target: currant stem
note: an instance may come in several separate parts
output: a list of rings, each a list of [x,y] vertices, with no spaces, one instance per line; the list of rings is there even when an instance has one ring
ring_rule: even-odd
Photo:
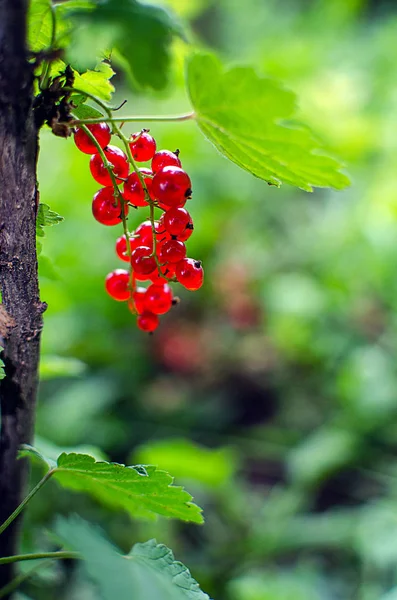
[[[55,9],[52,3],[50,7],[51,21],[51,38],[49,48],[50,51],[54,49],[56,38],[56,18]],[[40,90],[43,90],[47,88],[49,81],[49,73],[52,60],[46,60],[43,69],[40,79]]]
[[[150,208],[150,214],[149,218],[151,223],[152,229],[152,233],[153,249],[152,256],[155,258],[157,267],[160,274],[160,265],[157,258],[156,250],[156,246],[157,242],[156,235],[154,213],[154,203],[149,194],[144,178],[133,157],[129,143],[129,139],[125,136],[119,127],[114,123],[114,119],[112,119],[111,123],[116,134],[122,141],[125,147],[126,151],[129,161],[133,168],[141,184],[144,191],[145,199],[148,203]]]
[[[173,122],[184,121],[194,119],[196,115],[193,112],[177,115],[165,115],[131,116],[109,117],[109,119],[99,118],[95,118],[75,120],[68,124],[79,126],[82,124],[92,124],[106,122],[114,123],[119,122],[125,123],[132,122]],[[68,91],[68,88],[63,88],[67,91]],[[94,97],[92,97],[93,101]]]
[[[57,469],[50,469],[44,476],[19,505],[0,527],[0,535],[4,532],[7,527],[14,521],[33,497],[41,488],[45,484],[55,471]],[[0,565],[1,561],[4,559],[0,559]]]
[[[126,247],[127,255],[129,258],[129,263],[131,260],[131,249],[129,241],[129,234],[127,221],[125,209],[125,204],[124,199],[122,195],[118,186],[117,181],[115,176],[111,165],[107,159],[103,149],[101,147],[95,137],[86,125],[81,125],[81,127],[87,135],[95,145],[102,160],[106,169],[107,169],[113,185],[115,195],[120,201],[121,211],[121,215],[123,226],[124,233],[126,240]],[[133,291],[131,285],[131,293]]]
[[[110,108],[102,101],[94,95],[90,93],[80,89],[73,86],[74,87],[65,87],[62,89],[70,93],[76,92],[85,96],[89,98],[95,102],[105,111],[108,116],[108,119],[105,119],[102,117],[95,120],[96,123],[105,122],[111,122],[112,118],[112,113]],[[80,122],[80,121],[75,119],[73,122],[69,122],[68,125],[73,126]],[[89,124],[93,121],[89,120],[81,120],[82,125]]]
[[[17,562],[34,560],[41,559],[76,559],[80,558],[80,554],[76,552],[68,551],[58,551],[54,552],[46,552],[27,554],[23,554],[11,556],[0,558],[0,564],[8,564]]]

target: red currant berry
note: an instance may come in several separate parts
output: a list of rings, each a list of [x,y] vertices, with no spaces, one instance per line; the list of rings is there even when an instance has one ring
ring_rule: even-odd
[[[187,173],[180,168],[173,166],[167,166],[155,174],[152,183],[152,188],[153,196],[161,203],[167,206],[177,206],[183,204],[191,195],[191,182]]]
[[[163,204],[165,203],[158,202],[158,207],[164,211],[167,211],[171,209],[172,207],[171,205]],[[184,207],[187,201],[187,199],[183,199],[185,200],[181,200],[177,205],[174,206],[183,207]]]
[[[149,205],[145,198],[145,194],[140,180],[136,172],[134,170],[128,177],[124,185],[124,196],[129,202],[135,206],[143,207]],[[144,175],[152,175],[152,173],[149,169],[143,168],[140,170],[144,176],[144,181],[149,193],[150,198],[151,196],[152,178]]]
[[[169,278],[169,279],[175,276],[175,270],[176,264],[174,263],[168,263],[160,267],[161,272],[163,273],[165,277]]]
[[[133,312],[140,314],[145,311],[145,306],[144,301],[146,292],[146,288],[142,287],[137,287],[133,293],[132,298],[129,302],[129,309]]]
[[[74,141],[79,150],[87,154],[95,154],[99,151],[96,146],[83,129],[78,128],[74,135]],[[109,145],[111,134],[109,126],[105,123],[96,123],[98,124],[87,125],[87,127],[96,139],[102,149]]]
[[[122,208],[120,198],[115,198],[114,193],[114,187],[104,187],[97,192],[94,196],[92,204],[92,210],[94,218],[99,222],[105,225],[110,226],[119,224],[122,220],[121,215]],[[124,209],[126,215],[128,212],[128,206],[124,203]]]
[[[163,217],[164,227],[168,233],[172,236],[177,236],[177,237],[185,232],[186,228],[192,221],[190,215],[186,209],[179,207],[172,207],[169,211],[165,212],[162,216]]]
[[[172,152],[168,150],[160,150],[153,156],[151,165],[153,173],[157,173],[167,166],[175,166],[181,168],[181,162],[177,154]]]
[[[191,258],[185,258],[177,263],[175,268],[175,272],[177,280],[187,289],[191,291],[194,291],[198,289],[203,285],[204,273],[201,262]]]
[[[172,239],[166,241],[162,243],[159,252],[159,258],[160,262],[165,263],[177,263],[184,259],[186,255],[186,249],[185,245],[181,242],[177,240]]]
[[[192,220],[190,220],[190,221],[185,230],[185,231],[177,236],[178,241],[186,242],[189,239],[193,232],[193,228],[194,229]]]
[[[145,303],[146,310],[155,314],[160,315],[164,314],[170,310],[172,306],[172,302],[173,296],[172,291],[169,285],[165,283],[164,285],[151,284],[146,291],[144,303]]]
[[[156,151],[156,143],[154,139],[147,131],[143,130],[144,131],[136,133],[131,136],[131,140],[129,144],[133,158],[139,162],[143,162],[148,161],[152,159]]]
[[[151,254],[152,250],[149,246],[139,246],[132,252],[131,259],[131,264],[134,271],[137,275],[148,275],[154,271],[157,267],[155,259]]]
[[[138,227],[135,231],[135,235],[139,235],[140,243],[139,245],[148,246],[152,248],[153,243],[153,239],[152,226],[150,220],[144,220]]]
[[[129,169],[127,157],[122,150],[115,146],[108,146],[104,151],[106,158],[113,167],[113,171],[117,182],[120,183],[122,178],[123,179],[127,177]],[[93,178],[102,185],[107,186],[112,185],[112,181],[108,171],[104,165],[102,158],[99,154],[94,154],[90,160],[90,168]]]
[[[129,262],[129,257],[127,251],[127,246],[126,239],[125,235],[123,235],[117,239],[116,244],[116,252],[119,258],[124,261]],[[131,252],[140,244],[140,240],[137,238],[130,238],[129,241]]]
[[[154,271],[148,277],[151,282],[156,285],[161,285],[167,282],[165,278],[162,273],[162,268],[164,267],[160,267],[160,273],[158,268]]]
[[[139,328],[143,331],[148,332],[153,332],[158,327],[159,323],[159,317],[153,313],[145,311],[137,317],[137,324]]]
[[[128,271],[121,269],[117,269],[107,275],[105,282],[105,286],[106,290],[110,296],[114,299],[118,301],[127,301],[130,297],[130,291],[129,287],[130,281],[130,275]]]

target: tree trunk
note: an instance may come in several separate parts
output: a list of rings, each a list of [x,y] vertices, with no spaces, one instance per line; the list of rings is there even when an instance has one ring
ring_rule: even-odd
[[[45,306],[39,301],[35,231],[36,209],[37,204],[36,165],[38,146],[38,136],[32,113],[33,81],[33,67],[28,61],[26,46],[26,36],[27,0],[0,0],[0,285],[2,296],[0,307],[0,343],[4,348],[3,358],[5,363],[6,378],[1,381],[0,390],[1,424],[0,437],[0,524],[10,515],[20,502],[26,478],[25,460],[17,461],[17,455],[19,444],[31,442],[33,433],[40,335],[42,327],[42,313]],[[15,554],[18,546],[18,523],[14,522],[0,537],[0,556]],[[9,582],[13,575],[12,566],[4,565],[0,567],[0,588]]]

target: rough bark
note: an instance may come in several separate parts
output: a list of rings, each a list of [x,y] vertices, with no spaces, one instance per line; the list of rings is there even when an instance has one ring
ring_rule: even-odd
[[[26,468],[23,461],[16,461],[19,444],[31,442],[33,432],[40,334],[42,327],[42,314],[44,306],[39,299],[35,237],[35,226],[37,193],[36,182],[37,135],[32,112],[32,68],[27,59],[26,34],[27,0],[0,0],[0,285],[3,303],[0,316],[0,343],[5,348],[3,356],[6,366],[6,377],[0,384],[1,423],[0,440],[0,524],[8,517],[20,502],[25,482]],[[0,537],[0,556],[15,554],[18,544],[18,523],[14,523]],[[10,581],[13,575],[12,566],[0,566],[0,588]]]

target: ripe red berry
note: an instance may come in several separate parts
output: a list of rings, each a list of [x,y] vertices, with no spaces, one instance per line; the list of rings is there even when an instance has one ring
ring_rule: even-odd
[[[175,270],[176,264],[174,263],[168,263],[160,267],[161,272],[168,278],[171,278],[175,276]]]
[[[121,178],[123,179],[127,177],[129,169],[128,161],[124,152],[116,146],[108,146],[104,150],[105,155],[110,164],[113,166],[113,171],[116,177],[116,181],[120,184]],[[90,160],[90,168],[93,178],[102,185],[107,186],[113,185],[108,171],[105,166],[100,155],[95,153]]]
[[[145,311],[137,317],[137,324],[139,328],[143,331],[148,332],[152,332],[158,327],[159,323],[159,317],[153,313]]]
[[[127,251],[127,247],[126,238],[124,234],[116,240],[116,252],[119,258],[124,261],[129,262],[129,257]],[[130,238],[129,241],[131,252],[142,242],[137,238]]]
[[[189,239],[193,232],[193,228],[194,229],[192,220],[190,220],[190,221],[185,230],[185,231],[177,236],[176,236],[178,241],[185,242]]]
[[[155,259],[151,254],[152,250],[149,246],[139,246],[133,250],[131,257],[131,264],[134,271],[137,275],[148,275],[154,271],[157,267]]]
[[[124,196],[129,202],[135,206],[143,207],[149,205],[145,198],[145,194],[140,180],[136,172],[134,170],[128,177],[124,184]],[[152,181],[151,177],[144,176],[144,181],[149,193],[149,196],[151,196]],[[149,169],[143,168],[139,170],[144,174],[142,175],[152,175],[152,173]]]
[[[201,262],[191,258],[185,258],[177,263],[175,268],[175,272],[177,280],[187,289],[191,291],[194,291],[198,289],[203,285],[204,273]]]
[[[74,141],[79,150],[87,154],[95,154],[99,151],[96,146],[83,129],[78,128],[74,135]],[[87,125],[87,127],[96,139],[102,149],[109,145],[111,134],[109,126],[105,123],[98,123],[96,124]]]
[[[151,282],[152,283],[157,285],[161,285],[167,282],[166,278],[165,278],[162,273],[162,269],[165,267],[160,267],[160,272],[158,268],[150,274],[147,276]]]
[[[153,234],[152,233],[152,226],[150,220],[145,220],[135,229],[134,235],[139,236],[140,243],[139,245],[147,246],[152,247]]]
[[[185,245],[181,242],[177,240],[172,239],[164,242],[161,245],[158,256],[161,263],[177,263],[184,259],[186,255],[186,249]]]
[[[181,168],[181,162],[177,154],[172,152],[168,150],[160,150],[153,156],[151,165],[153,173],[157,173],[157,172],[162,170],[165,166],[175,166]]]
[[[152,192],[154,197],[161,203],[167,206],[177,206],[182,204],[190,197],[192,192],[190,179],[186,172],[180,168],[173,166],[167,166],[155,174],[152,183]]]
[[[131,312],[135,312],[139,314],[143,313],[145,310],[145,306],[144,301],[146,292],[146,288],[142,287],[137,287],[132,295],[132,299],[130,300],[128,305]]]
[[[143,162],[148,161],[152,159],[156,151],[156,143],[154,139],[147,131],[143,130],[142,132],[139,132],[132,135],[129,144],[133,158],[139,162]]]
[[[105,286],[106,290],[110,296],[114,299],[118,301],[125,301],[129,299],[131,293],[129,288],[130,280],[130,275],[128,271],[121,269],[117,269],[107,275],[105,282]]]
[[[121,215],[121,203],[120,198],[115,198],[114,193],[114,188],[109,186],[100,189],[94,196],[92,204],[92,210],[94,218],[101,223],[108,226],[119,224],[122,220]],[[125,203],[124,209],[126,215],[128,212],[128,207]]]
[[[172,291],[169,285],[166,283],[161,285],[155,284],[151,284],[146,291],[144,302],[145,306],[148,311],[158,315],[164,314],[170,310],[172,306],[172,302],[173,296]]]
[[[186,209],[179,207],[172,207],[166,212],[162,215],[164,227],[168,233],[172,236],[178,237],[185,232],[186,228],[192,221],[190,215]]]

